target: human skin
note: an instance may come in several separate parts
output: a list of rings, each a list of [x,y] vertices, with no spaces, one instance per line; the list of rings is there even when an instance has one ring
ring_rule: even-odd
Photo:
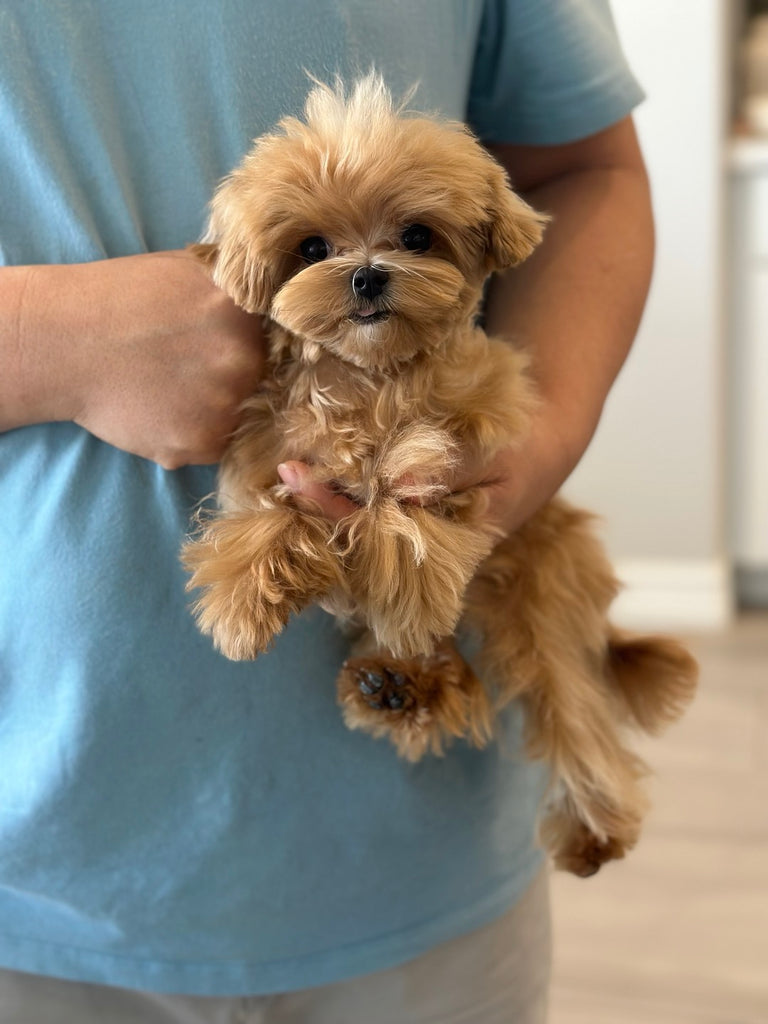
[[[155,461],[168,470],[218,461],[238,420],[238,408],[264,374],[265,348],[259,319],[243,313],[211,283],[203,267],[186,252],[178,251],[67,265],[0,268],[0,431],[46,421],[73,421],[114,446]],[[487,306],[487,331],[509,337],[528,350],[541,401],[524,444],[499,453],[490,466],[464,465],[449,485],[456,490],[480,483],[489,488],[489,515],[506,530],[513,530],[556,492],[578,462],[594,433],[608,392],[632,344],[649,286],[653,255],[653,225],[647,177],[631,117],[573,144],[549,147],[499,146],[492,151],[508,170],[514,186],[535,207],[552,215],[543,243],[523,265],[494,279]],[[340,519],[354,508],[347,499],[314,483],[309,466],[290,462],[279,471],[301,500],[313,501],[331,518]]]
[[[187,251],[170,251],[78,264],[3,268],[0,272],[0,430],[48,421],[73,421],[114,446],[155,461],[170,471],[185,465],[217,462],[238,422],[240,406],[263,376],[266,351],[259,318],[243,313],[211,281],[203,265]]]

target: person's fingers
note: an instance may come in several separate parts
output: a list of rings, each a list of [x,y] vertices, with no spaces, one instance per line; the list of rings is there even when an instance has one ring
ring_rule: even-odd
[[[508,456],[506,452],[498,453],[489,463],[479,463],[473,460],[458,467],[455,473],[447,482],[447,486],[450,493],[455,494],[477,487],[496,487],[503,484],[509,476]]]
[[[290,461],[281,464],[277,467],[280,478],[295,494],[300,503],[303,498],[318,507],[323,514],[333,522],[337,522],[349,516],[358,510],[358,506],[344,495],[335,493],[327,486],[313,479],[310,466],[298,461]]]

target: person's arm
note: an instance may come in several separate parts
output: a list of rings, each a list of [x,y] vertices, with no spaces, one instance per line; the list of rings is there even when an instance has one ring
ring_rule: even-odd
[[[646,298],[653,261],[653,223],[647,175],[630,117],[606,130],[573,144],[558,146],[498,146],[492,150],[510,174],[514,187],[536,208],[552,215],[542,244],[524,264],[493,280],[486,310],[488,332],[504,336],[529,350],[532,368],[542,400],[529,435],[521,446],[500,452],[491,466],[466,466],[453,486],[458,490],[486,481],[491,497],[490,514],[508,530],[514,530],[557,491],[579,461],[597,426],[606,396],[632,344]],[[355,509],[345,498],[330,494],[312,480],[310,467],[292,462],[280,475],[296,492],[317,502],[331,518],[337,519]]]
[[[554,147],[497,146],[492,151],[509,172],[514,186],[535,208],[552,215],[542,244],[523,265],[493,280],[487,306],[487,331],[508,337],[526,348],[532,357],[532,369],[542,402],[528,439],[518,451],[502,452],[485,478],[499,477],[493,488],[493,512],[508,529],[520,524],[559,489],[581,458],[597,426],[606,397],[633,343],[648,291],[653,261],[654,231],[648,180],[631,117],[577,143]]]
[[[259,320],[242,312],[211,281],[203,264],[184,250],[77,264],[0,268],[0,431],[47,421],[72,420],[113,445],[157,462],[170,470],[189,463],[211,463],[219,458],[236,423],[239,405],[249,395],[263,372],[264,356]]]

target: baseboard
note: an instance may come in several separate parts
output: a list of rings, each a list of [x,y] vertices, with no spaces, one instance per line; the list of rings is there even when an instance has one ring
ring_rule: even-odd
[[[618,624],[629,628],[680,631],[706,631],[725,627],[732,618],[734,604],[731,574],[724,561],[715,560],[628,560],[616,562],[616,572],[624,587],[613,606],[612,619]]]

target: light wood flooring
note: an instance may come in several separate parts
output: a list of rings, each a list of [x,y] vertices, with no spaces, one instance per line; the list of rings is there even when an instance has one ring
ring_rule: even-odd
[[[558,873],[553,877],[553,909],[555,925],[555,965],[550,1024],[768,1024],[768,615],[743,616],[730,631],[689,640],[702,668],[699,693],[686,718],[657,741],[643,742],[640,748],[654,769],[651,790],[654,805],[639,845],[625,861],[606,866],[592,879],[582,880]]]

